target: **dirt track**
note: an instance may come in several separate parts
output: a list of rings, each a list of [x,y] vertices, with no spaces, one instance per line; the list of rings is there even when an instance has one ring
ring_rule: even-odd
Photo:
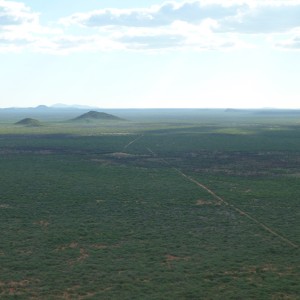
[[[199,182],[193,178],[185,174],[180,170],[177,168],[173,166],[166,160],[162,158],[159,159],[164,163],[168,165],[174,170],[182,176],[208,192],[210,194],[216,199],[227,206],[228,206],[237,212],[241,215],[244,216],[257,224],[265,230],[277,237],[290,246],[294,248],[298,248],[299,246],[291,241],[289,239],[278,233],[274,230],[246,212],[232,204],[231,204],[218,195],[212,190],[203,184]],[[154,151],[149,148],[146,149],[154,156],[158,158],[157,154],[153,152]]]
[[[124,146],[124,151],[126,149],[131,145],[137,141],[144,136],[142,135],[139,136],[133,140],[128,143],[128,144]]]
[[[183,173],[182,171],[175,167],[171,165],[168,161],[163,158],[159,157],[152,149],[148,148],[146,148],[149,153],[153,156],[157,158],[165,164],[169,166],[183,177],[194,183],[201,188],[205,190],[210,194],[216,199],[225,205],[229,207],[239,213],[240,215],[245,217],[257,224],[266,231],[270,233],[280,239],[286,244],[294,248],[299,248],[299,246],[287,238],[277,232],[248,213],[239,208],[225,200],[221,197],[219,196],[212,190],[203,184],[199,182],[193,178]],[[126,145],[124,148],[124,150],[144,136],[142,135],[141,135]]]

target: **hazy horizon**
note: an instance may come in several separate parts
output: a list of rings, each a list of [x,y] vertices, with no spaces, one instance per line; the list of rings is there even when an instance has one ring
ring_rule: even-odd
[[[89,109],[93,110],[93,109],[97,110],[101,109],[106,110],[135,110],[172,110],[172,109],[177,110],[181,109],[184,110],[194,110],[192,109],[199,110],[223,110],[221,109],[228,110],[300,110],[300,107],[289,108],[273,107],[216,107],[145,107],[141,108],[137,107],[101,107],[91,106],[80,104],[72,104],[57,103],[49,105],[40,104],[36,106],[16,106],[0,107],[0,109],[38,109],[41,107],[49,108],[64,109],[72,108],[81,109],[85,109],[85,110]]]

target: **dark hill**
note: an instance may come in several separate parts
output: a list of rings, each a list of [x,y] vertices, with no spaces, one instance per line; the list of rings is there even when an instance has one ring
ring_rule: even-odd
[[[30,118],[26,118],[24,119],[23,119],[15,123],[17,125],[21,125],[29,127],[37,127],[42,126],[41,122],[35,119]]]
[[[88,121],[86,122],[92,121],[96,121],[117,120],[124,120],[116,116],[102,112],[93,111],[89,111],[89,112],[83,114],[71,120],[74,121]]]

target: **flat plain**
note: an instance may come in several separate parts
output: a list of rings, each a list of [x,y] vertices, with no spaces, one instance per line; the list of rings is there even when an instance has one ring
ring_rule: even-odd
[[[64,121],[71,118],[72,113],[51,114],[47,112],[37,116],[42,127],[15,126],[21,114],[0,114],[0,299],[299,299],[299,264],[300,138],[300,113],[248,111],[199,110],[145,111],[120,111],[115,114],[126,120],[76,124]]]

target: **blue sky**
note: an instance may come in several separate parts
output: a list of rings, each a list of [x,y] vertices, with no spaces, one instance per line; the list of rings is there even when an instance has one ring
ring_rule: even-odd
[[[0,0],[0,78],[1,88],[0,107],[50,105],[57,103],[90,105],[106,108],[134,108],[171,107],[206,108],[229,107],[244,108],[261,107],[300,108],[300,0],[193,0],[163,1],[145,0],[141,1],[127,0],[88,0],[14,1]]]

